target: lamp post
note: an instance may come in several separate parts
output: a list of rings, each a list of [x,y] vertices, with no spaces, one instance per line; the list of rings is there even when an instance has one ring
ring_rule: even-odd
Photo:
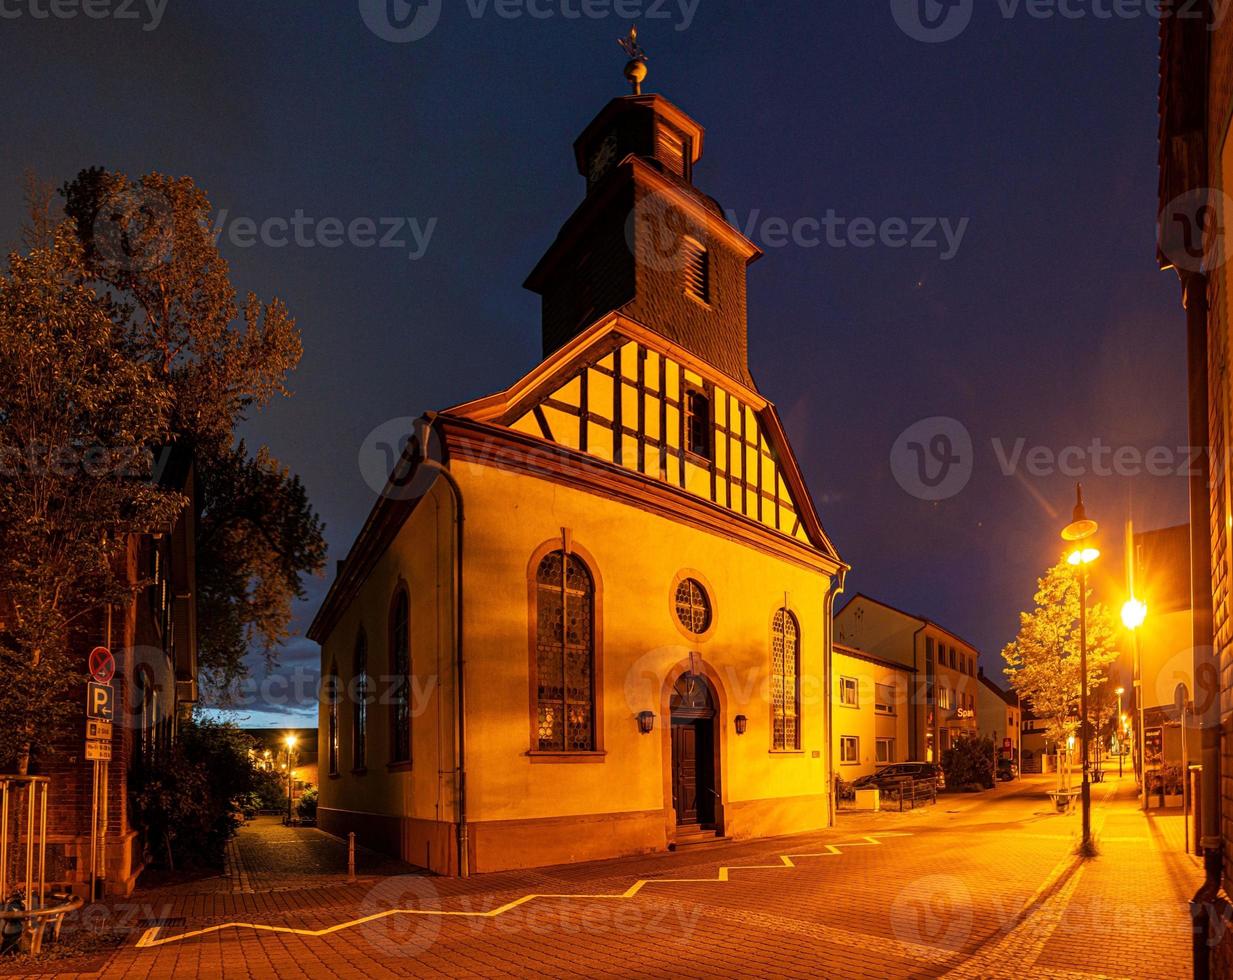
[[[1124,755],[1123,746],[1122,703],[1122,699],[1124,692],[1124,687],[1119,687],[1114,691],[1118,698],[1117,719],[1117,723],[1119,731],[1118,748],[1119,770],[1119,781],[1123,775],[1123,761]]]
[[[297,742],[297,737],[293,734],[288,734],[284,740],[286,748],[287,758],[287,820],[289,826],[292,819],[292,752]]]
[[[1145,620],[1147,613],[1147,604],[1134,597],[1133,590],[1131,597],[1122,607],[1121,615],[1124,626],[1131,632],[1133,645],[1134,663],[1134,678],[1136,709],[1136,740],[1138,751],[1143,810],[1147,808],[1146,784],[1146,767],[1143,724],[1144,718],[1144,702],[1142,682],[1142,670],[1137,629]]]
[[[1088,688],[1086,634],[1086,600],[1087,566],[1096,560],[1100,554],[1093,541],[1098,527],[1097,523],[1087,518],[1083,502],[1081,483],[1077,487],[1077,497],[1071,523],[1062,530],[1061,537],[1072,549],[1067,557],[1068,563],[1076,567],[1079,575],[1080,635],[1080,745],[1082,767],[1081,794],[1082,830],[1080,853],[1086,856],[1091,854],[1091,805],[1087,723],[1088,715]]]

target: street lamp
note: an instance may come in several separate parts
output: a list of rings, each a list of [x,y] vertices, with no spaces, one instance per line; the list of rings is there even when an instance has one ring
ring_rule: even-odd
[[[292,820],[292,752],[297,742],[297,737],[293,734],[288,734],[284,740],[286,748],[287,758],[287,820],[289,826]]]
[[[1123,687],[1119,687],[1115,690],[1118,700],[1117,716],[1119,721],[1119,728],[1122,724],[1123,715],[1122,710],[1122,697],[1125,692]],[[1119,733],[1118,746],[1119,772],[1119,781],[1123,775],[1123,759],[1124,757],[1122,733]]]
[[[1137,630],[1144,623],[1147,613],[1147,607],[1145,603],[1134,596],[1132,591],[1132,595],[1122,607],[1121,616],[1124,625],[1132,634],[1136,704],[1136,723],[1143,810],[1147,809],[1145,747],[1144,742],[1144,701],[1142,683],[1142,672],[1138,634]]]
[[[1061,537],[1071,548],[1067,558],[1068,563],[1077,568],[1079,575],[1080,635],[1080,734],[1082,769],[1081,793],[1082,823],[1081,853],[1086,856],[1091,855],[1091,804],[1087,730],[1088,708],[1088,692],[1086,630],[1086,601],[1087,567],[1099,557],[1100,552],[1094,545],[1094,539],[1098,526],[1096,522],[1087,518],[1083,502],[1081,484],[1077,484],[1076,504],[1071,521],[1061,532]]]

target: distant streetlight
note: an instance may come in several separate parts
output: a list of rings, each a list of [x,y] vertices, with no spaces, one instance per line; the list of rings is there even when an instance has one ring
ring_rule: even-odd
[[[289,734],[283,739],[286,747],[287,759],[286,767],[287,773],[287,821],[290,825],[292,818],[292,767],[291,762],[292,756],[292,752],[297,743],[297,737],[293,734]]]
[[[1079,571],[1080,636],[1080,733],[1082,768],[1081,795],[1082,821],[1082,835],[1080,852],[1087,857],[1092,852],[1090,814],[1091,804],[1087,730],[1088,708],[1088,688],[1086,634],[1086,600],[1087,566],[1099,557],[1100,552],[1094,545],[1094,537],[1098,529],[1097,523],[1087,518],[1082,497],[1082,486],[1078,483],[1076,502],[1071,521],[1061,532],[1061,537],[1072,548],[1066,560]]]
[[[1123,737],[1124,732],[1119,733],[1118,744],[1119,774],[1119,780],[1123,775],[1123,760],[1124,756],[1123,747]],[[1118,708],[1117,713],[1120,724],[1124,718],[1122,711],[1122,698],[1125,691],[1123,687],[1119,687],[1115,690],[1118,700]]]

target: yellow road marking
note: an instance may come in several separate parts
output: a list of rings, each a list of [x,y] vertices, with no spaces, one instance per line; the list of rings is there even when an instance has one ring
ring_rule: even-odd
[[[882,844],[878,838],[911,836],[904,832],[885,832],[865,836],[858,840],[824,845],[824,851],[779,855],[779,864],[720,866],[716,878],[667,878],[639,879],[622,893],[590,894],[566,893],[536,893],[528,894],[489,911],[456,911],[432,909],[391,909],[319,929],[309,929],[244,922],[231,922],[190,931],[174,936],[157,938],[161,925],[146,930],[136,943],[136,948],[150,948],[232,928],[243,928],[311,937],[320,937],[394,915],[495,918],[536,899],[574,899],[605,900],[634,898],[646,885],[677,883],[705,883],[730,882],[730,871],[768,869],[793,869],[797,867],[793,859],[838,856],[842,853],[840,848],[860,846],[876,846]]]

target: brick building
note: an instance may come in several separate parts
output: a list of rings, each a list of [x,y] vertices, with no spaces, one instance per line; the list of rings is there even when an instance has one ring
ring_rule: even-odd
[[[1233,326],[1233,282],[1230,278],[1228,223],[1233,216],[1228,204],[1233,188],[1233,145],[1229,119],[1233,109],[1233,21],[1223,3],[1168,0],[1161,4],[1159,115],[1158,265],[1177,273],[1183,307],[1189,379],[1188,412],[1191,447],[1205,450],[1190,471],[1190,567],[1195,716],[1201,727],[1201,785],[1199,801],[1206,879],[1192,906],[1196,916],[1195,976],[1233,975],[1233,939],[1216,916],[1228,914],[1228,893],[1233,883],[1233,556],[1230,470],[1233,432],[1233,354],[1230,331]]]
[[[196,584],[194,563],[195,505],[189,505],[164,535],[130,536],[117,560],[128,583],[149,582],[128,604],[96,617],[73,637],[73,648],[80,653],[81,683],[72,696],[82,710],[70,733],[51,753],[34,753],[29,772],[49,776],[47,857],[48,883],[88,895],[95,763],[84,758],[87,657],[93,646],[107,646],[115,660],[111,761],[98,766],[101,786],[99,831],[94,843],[100,888],[110,894],[129,895],[144,865],[145,845],[130,819],[128,799],[129,770],[173,741],[178,721],[197,699]],[[195,501],[194,467],[187,454],[171,452],[160,474],[163,482]]]

